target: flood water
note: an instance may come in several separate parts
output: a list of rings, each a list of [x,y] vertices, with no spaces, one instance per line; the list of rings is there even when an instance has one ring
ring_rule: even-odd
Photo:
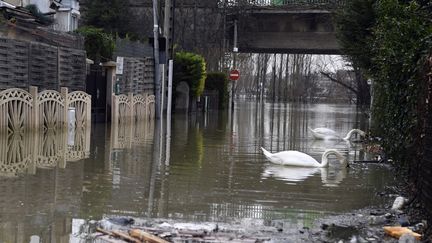
[[[79,242],[75,237],[77,223],[118,215],[142,218],[156,218],[178,220],[186,222],[216,222],[265,225],[274,220],[283,220],[285,232],[293,234],[303,227],[309,227],[315,219],[328,215],[346,212],[382,203],[376,193],[393,182],[391,171],[383,165],[358,163],[353,161],[369,159],[360,144],[350,144],[343,141],[317,141],[312,138],[308,128],[325,127],[334,129],[344,135],[352,128],[367,129],[367,118],[352,105],[316,104],[266,104],[262,107],[253,102],[239,101],[233,113],[213,111],[191,115],[173,115],[171,127],[168,135],[166,121],[151,123],[110,125],[93,124],[91,130],[69,134],[58,132],[44,132],[38,135],[14,135],[1,137],[0,198],[0,242],[67,242]],[[261,152],[260,146],[274,152],[285,150],[299,150],[309,154],[320,161],[322,152],[327,148],[336,148],[346,156],[351,164],[350,168],[342,168],[336,165],[328,168],[299,168],[274,165],[267,161]],[[336,158],[329,163],[337,164]]]

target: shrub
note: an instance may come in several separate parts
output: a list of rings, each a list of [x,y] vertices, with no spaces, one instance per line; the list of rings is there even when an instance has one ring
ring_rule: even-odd
[[[226,74],[222,72],[212,72],[207,74],[207,77],[205,83],[205,89],[208,90],[217,90],[219,94],[219,106],[220,108],[224,108],[227,103],[229,95],[228,90],[228,82],[229,84],[228,78]]]
[[[376,8],[378,18],[374,31],[372,63],[375,67],[375,71],[370,73],[374,80],[375,97],[373,106],[374,132],[383,137],[383,145],[385,149],[393,159],[409,168],[408,163],[415,161],[420,149],[420,134],[422,129],[424,116],[424,81],[421,74],[424,62],[431,49],[432,25],[428,19],[427,14],[420,9],[416,2],[402,3],[396,0],[382,0],[377,3]]]
[[[129,2],[128,0],[93,0],[89,1],[86,1],[85,7],[83,9],[83,24],[87,26],[93,26],[102,29],[107,33],[120,36],[122,38],[131,37],[135,37],[138,35],[132,30],[132,26],[131,24],[133,16],[130,11],[128,6]]]
[[[347,2],[345,7],[339,10],[335,16],[336,28],[336,34],[344,54],[349,56],[349,58],[355,66],[359,66],[363,71],[367,71],[372,67],[371,60],[372,53],[371,52],[370,44],[373,37],[372,29],[376,22],[376,14],[374,8],[374,4],[375,0],[352,0]]]
[[[183,81],[188,83],[191,91],[190,94],[194,97],[198,97],[202,95],[204,89],[206,77],[206,64],[204,58],[200,55],[188,52],[177,52],[175,55],[174,64],[173,81],[175,90],[176,85]]]
[[[422,151],[421,141],[426,113],[425,94],[426,90],[423,70],[426,58],[432,52],[432,24],[428,9],[423,7],[414,1],[383,0],[379,1],[371,0],[353,0],[338,17],[338,37],[345,52],[351,59],[362,67],[373,81],[373,96],[372,116],[373,120],[372,127],[373,134],[382,137],[382,145],[389,156],[396,162],[399,168],[410,170],[415,173],[415,167],[420,163],[418,159]]]
[[[88,57],[98,63],[102,61],[107,61],[112,59],[112,55],[115,48],[115,43],[114,39],[111,35],[106,33],[101,29],[89,26],[85,26],[78,29],[77,28],[77,32],[84,36],[85,40],[85,47]]]

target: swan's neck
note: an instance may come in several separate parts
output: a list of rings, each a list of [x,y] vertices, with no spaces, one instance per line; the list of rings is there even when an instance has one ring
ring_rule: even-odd
[[[334,149],[328,149],[323,153],[322,158],[322,159],[320,167],[327,167],[329,162],[328,160],[328,156],[332,154],[336,156],[339,161],[340,161],[342,165],[346,164],[347,162],[344,156],[336,150]]]
[[[354,133],[358,133],[361,136],[365,136],[365,132],[361,131],[363,130],[355,129],[351,129],[353,130],[350,130],[347,134],[345,138],[342,139],[347,140],[349,140]]]

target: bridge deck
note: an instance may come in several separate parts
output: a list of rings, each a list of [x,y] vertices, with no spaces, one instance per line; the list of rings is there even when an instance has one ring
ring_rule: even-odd
[[[309,8],[337,8],[346,4],[347,0],[219,0],[219,6],[240,7],[245,7],[249,6],[252,7],[265,7],[284,8],[298,6],[306,6]]]
[[[234,20],[237,20],[237,46],[239,52],[286,53],[330,54],[340,54],[340,47],[337,40],[334,25],[332,19],[332,11],[324,9],[313,9],[305,8],[300,10],[284,9],[272,9],[260,8],[246,10],[238,12],[230,17]],[[230,39],[234,39],[232,28],[229,32],[231,36]]]

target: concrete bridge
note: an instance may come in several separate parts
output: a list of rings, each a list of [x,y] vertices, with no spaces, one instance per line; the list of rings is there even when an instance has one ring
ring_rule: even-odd
[[[228,1],[227,22],[227,31],[229,42],[231,48],[238,47],[238,52],[257,53],[293,53],[316,54],[340,54],[340,47],[336,38],[334,25],[332,19],[332,12],[346,2],[339,0],[247,0],[239,0],[237,1]]]

